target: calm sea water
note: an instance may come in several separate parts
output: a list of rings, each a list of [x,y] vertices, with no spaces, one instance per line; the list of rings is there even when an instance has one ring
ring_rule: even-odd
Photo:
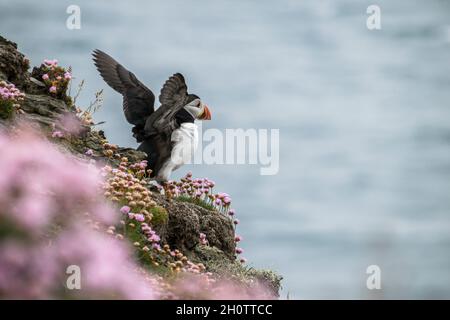
[[[294,298],[450,298],[450,1],[377,1],[382,13],[382,31],[369,31],[366,27],[366,11],[369,1],[173,1],[48,1],[0,0],[0,33],[18,43],[35,65],[45,58],[58,58],[63,65],[72,65],[77,81],[87,80],[79,102],[87,106],[97,90],[105,88],[105,103],[94,119],[107,122],[103,127],[111,142],[136,147],[122,113],[120,97],[103,83],[90,60],[91,49],[98,48],[110,53],[133,71],[156,92],[169,75],[178,71],[185,74],[191,91],[200,95],[212,108],[214,121],[205,124],[203,128],[280,128],[280,173],[274,176],[260,176],[258,166],[188,166],[176,173],[177,178],[190,169],[197,176],[205,176],[216,181],[219,189],[231,193],[241,222],[238,232],[244,236],[245,255],[254,267],[272,268],[285,276],[283,296]],[[366,267],[373,264],[379,265],[382,271],[382,291],[366,290]],[[65,28],[66,8],[71,4],[81,5],[82,29],[71,31]]]

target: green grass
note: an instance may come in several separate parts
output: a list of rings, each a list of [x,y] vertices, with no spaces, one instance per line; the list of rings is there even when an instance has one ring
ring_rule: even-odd
[[[174,198],[178,201],[182,202],[186,202],[194,204],[211,211],[216,211],[216,210],[215,206],[209,203],[204,200],[190,197],[188,196],[183,196],[185,195]]]
[[[152,214],[152,218],[151,223],[153,225],[160,225],[165,223],[168,219],[168,214],[166,209],[160,206],[155,206],[150,209],[150,213]]]
[[[193,249],[196,254],[195,258],[193,257],[193,262],[202,262],[206,267],[208,271],[225,278],[229,277],[244,284],[252,284],[254,280],[260,281],[271,289],[276,296],[281,288],[281,282],[283,278],[275,272],[270,270],[259,270],[247,265],[242,264],[236,260],[232,260],[216,247],[204,246],[199,245]]]
[[[3,119],[8,119],[12,117],[14,109],[13,107],[13,103],[9,101],[6,101],[0,100],[0,118]]]

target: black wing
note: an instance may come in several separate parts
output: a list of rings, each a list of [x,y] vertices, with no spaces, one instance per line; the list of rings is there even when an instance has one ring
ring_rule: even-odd
[[[169,78],[165,83],[162,88],[159,98],[161,105],[175,105],[176,102],[187,99],[187,86],[185,82],[184,76],[180,73],[176,73]]]
[[[155,97],[152,91],[139,81],[133,73],[129,71],[107,54],[97,49],[93,53],[93,60],[104,81],[115,90],[123,95],[123,111],[128,122],[137,126],[143,126],[146,120],[154,111],[154,105]]]
[[[160,133],[164,133],[169,134],[178,127],[177,123],[174,117],[176,113],[186,105],[188,97],[187,86],[184,78],[182,74],[176,73],[167,80],[162,88],[159,98],[161,105],[147,120],[145,126],[145,134],[148,136]]]

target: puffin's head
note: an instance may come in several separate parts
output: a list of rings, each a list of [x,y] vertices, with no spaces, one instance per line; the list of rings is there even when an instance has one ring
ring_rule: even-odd
[[[203,103],[199,97],[193,94],[189,94],[188,97],[187,103],[184,107],[184,109],[190,113],[195,119],[202,120],[211,120],[211,113],[209,109],[206,104]]]

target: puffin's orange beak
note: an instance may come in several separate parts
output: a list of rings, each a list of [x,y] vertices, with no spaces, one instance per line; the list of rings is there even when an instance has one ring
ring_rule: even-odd
[[[211,120],[211,113],[208,107],[205,104],[204,109],[204,110],[200,118],[202,120]]]

